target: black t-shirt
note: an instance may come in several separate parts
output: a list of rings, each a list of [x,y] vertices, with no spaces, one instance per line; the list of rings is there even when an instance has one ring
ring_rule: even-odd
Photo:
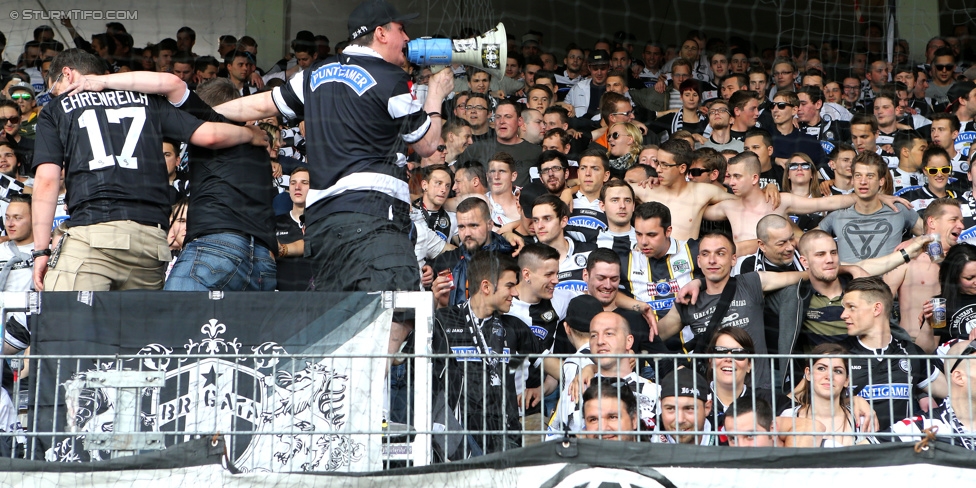
[[[789,135],[784,135],[775,129],[771,131],[774,151],[773,158],[789,159],[795,153],[803,153],[808,155],[814,162],[818,168],[828,164],[828,158],[822,146],[816,138],[806,134],[797,129],[793,129]]]
[[[763,188],[772,183],[776,188],[781,190],[781,184],[783,180],[784,173],[784,169],[777,164],[773,163],[770,169],[761,172],[759,180],[760,187]]]
[[[66,169],[67,206],[71,219],[66,222],[69,227],[124,220],[128,220],[168,228],[171,206],[166,165],[161,150],[164,137],[187,142],[203,121],[177,109],[162,97],[127,91],[106,91],[102,92],[82,92],[71,96],[63,95],[54,98],[41,112],[38,119],[33,167],[50,162]]]
[[[952,338],[968,339],[970,331],[976,327],[976,295],[971,295],[959,294],[953,298],[951,305],[947,301],[947,327]]]
[[[277,290],[282,291],[306,291],[313,275],[311,263],[305,258],[301,256],[278,258],[276,262]],[[276,217],[276,235],[277,241],[283,244],[289,244],[304,239],[304,234],[298,222],[294,221],[290,212]]]
[[[252,236],[269,250],[276,250],[275,229],[275,217],[272,204],[276,192],[273,187],[269,154],[265,148],[246,144],[215,150],[192,145],[188,147],[191,192],[187,212],[187,226],[186,243],[203,236],[227,231]],[[224,117],[214,111],[193,92],[180,108],[203,120],[215,122],[229,122]]]
[[[387,219],[392,211],[408,215],[410,201],[405,168],[398,163],[404,163],[408,144],[416,143],[424,137],[431,123],[420,102],[411,94],[408,75],[399,67],[386,61],[375,51],[366,47],[350,46],[341,54],[317,62],[283,86],[273,89],[273,99],[280,112],[289,118],[305,118],[310,184],[306,205],[306,223],[311,224],[334,212],[356,212]]]

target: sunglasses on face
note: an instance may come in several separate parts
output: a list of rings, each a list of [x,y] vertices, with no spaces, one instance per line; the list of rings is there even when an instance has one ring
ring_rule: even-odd
[[[10,95],[11,99],[16,100],[30,100],[33,98],[31,94],[22,92],[20,93],[15,93]]]
[[[772,106],[780,110],[784,110],[788,107],[796,107],[793,104],[785,102],[776,102],[772,104]]]
[[[687,173],[693,177],[700,177],[704,174],[708,173],[709,171],[707,169],[703,168],[690,168]]]
[[[955,69],[955,65],[953,64],[938,64],[934,65],[935,70],[940,71],[950,71]]]
[[[941,167],[927,167],[926,172],[930,175],[936,175],[940,173],[947,175],[951,173],[952,169],[951,166],[945,166]]]
[[[959,354],[962,356],[968,356],[976,352],[976,341],[971,341],[969,345]],[[950,370],[949,374],[951,375],[964,360],[965,359],[957,359]]]
[[[612,132],[614,133],[610,134],[609,138],[613,140],[617,140],[620,137],[629,135],[629,134],[617,132]]]
[[[629,117],[633,115],[633,111],[629,111],[625,112],[615,112],[610,114],[610,115],[617,116],[621,116],[621,115]]]
[[[20,123],[21,122],[21,118],[20,116],[16,116],[14,117],[4,118],[0,117],[0,126],[5,125],[16,125]]]
[[[787,166],[790,171],[799,170],[810,170],[812,166],[808,163],[791,163]]]
[[[748,354],[752,354],[753,352],[741,347],[735,348],[731,348],[720,346],[714,346],[709,349],[709,354],[726,354],[735,356]]]
[[[446,151],[447,147],[446,145],[438,145],[436,149],[437,152],[442,152]]]

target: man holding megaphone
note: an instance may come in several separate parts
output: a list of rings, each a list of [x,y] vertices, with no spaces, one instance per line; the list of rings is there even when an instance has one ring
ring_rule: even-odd
[[[442,115],[438,112],[445,97],[453,88],[453,73],[447,69],[430,77],[426,100],[417,100],[411,90],[407,73],[402,69],[409,40],[403,25],[419,14],[402,15],[384,0],[368,0],[355,8],[348,20],[350,44],[341,55],[320,60],[272,91],[238,99],[215,108],[219,112],[236,121],[256,120],[280,113],[290,119],[305,118],[310,187],[306,202],[305,253],[312,263],[315,291],[349,291],[420,290],[420,274],[410,237],[410,196],[404,167],[408,144],[422,157],[430,156],[441,142]],[[391,333],[391,348],[400,345],[403,330]]]

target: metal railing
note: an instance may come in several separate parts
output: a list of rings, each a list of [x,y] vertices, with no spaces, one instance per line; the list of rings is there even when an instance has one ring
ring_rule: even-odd
[[[273,465],[281,470],[313,470],[314,448],[329,449],[332,456],[368,455],[368,445],[379,446],[378,455],[386,466],[413,464],[419,459],[463,458],[509,449],[544,438],[560,439],[566,434],[594,437],[617,435],[639,442],[678,442],[711,445],[734,444],[739,437],[769,436],[773,445],[802,446],[843,445],[896,438],[896,434],[872,431],[870,417],[858,418],[858,407],[842,408],[842,398],[864,398],[840,384],[837,398],[819,398],[804,405],[748,378],[734,389],[750,404],[765,399],[775,413],[795,412],[766,425],[754,414],[746,424],[723,421],[732,405],[722,405],[717,384],[696,376],[692,384],[671,385],[657,372],[650,380],[651,387],[637,393],[637,429],[622,423],[592,425],[590,407],[571,400],[570,381],[560,381],[560,393],[541,396],[538,414],[549,426],[521,426],[527,417],[511,418],[516,388],[514,374],[503,374],[494,392],[488,384],[475,391],[464,389],[480,376],[490,382],[491,375],[484,362],[458,361],[455,354],[399,354],[370,356],[277,356],[288,368],[275,367],[264,377],[249,374],[269,358],[264,355],[170,355],[164,356],[32,356],[33,375],[71,376],[56,387],[53,405],[44,405],[40,389],[31,390],[26,431],[0,433],[0,439],[19,439],[12,455],[38,459],[71,448],[97,459],[162,448],[193,438],[218,434],[226,436],[232,459],[248,461],[240,467],[253,469]],[[391,400],[401,393],[409,395],[405,401],[391,403],[384,418],[367,418],[357,430],[335,430],[337,413],[348,403],[384,401],[379,398],[356,398],[350,386],[368,379],[350,376],[342,388],[330,384],[328,362],[343,359],[404,362],[405,375],[388,380]],[[903,390],[869,403],[875,412],[892,422],[927,413],[917,408],[915,396],[925,396],[925,391],[909,387],[913,396],[902,401]],[[675,366],[695,369],[697,361],[713,359],[709,367],[713,375],[736,373],[738,361],[727,362],[729,356],[709,355],[694,358],[658,355],[639,359],[653,361],[656,372]],[[463,385],[454,385],[435,376],[432,383],[421,384],[416,380],[431,364],[458,362]],[[936,369],[943,356],[878,358],[878,363],[885,373],[869,372],[895,386],[900,380],[884,366],[896,367],[913,358]],[[585,417],[572,428],[548,421],[567,403]],[[632,416],[621,399],[628,382],[615,381],[616,394],[609,398],[614,419]],[[677,400],[667,395],[684,387],[703,390],[709,401]],[[166,375],[149,368],[155,360],[185,364],[179,375]],[[620,355],[614,369],[628,371],[634,356]],[[938,436],[964,444],[963,434],[940,429]],[[748,355],[750,360],[778,362],[784,356]],[[813,356],[793,356],[792,361],[815,365]],[[516,357],[472,355],[479,358],[499,358],[513,364]],[[452,439],[458,444],[453,456],[444,451]],[[824,426],[823,418],[851,419]],[[15,381],[13,392],[23,392],[23,381]],[[647,419],[647,401],[654,402],[652,417]],[[248,453],[274,457],[270,459],[247,458]],[[99,371],[90,371],[88,365],[109,365]],[[460,401],[448,399],[451,391],[460,393]],[[974,398],[972,391],[954,397]],[[831,356],[850,360],[858,356]],[[928,413],[940,404],[933,401]],[[407,422],[391,422],[392,416]]]
[[[570,435],[589,437],[613,436],[636,442],[674,442],[715,445],[761,442],[789,446],[827,446],[891,440],[914,440],[930,424],[940,425],[937,438],[970,448],[974,439],[955,429],[938,401],[927,402],[921,410],[917,401],[943,387],[961,412],[972,412],[974,393],[968,385],[963,392],[941,373],[932,380],[929,373],[943,369],[946,358],[964,359],[961,370],[971,379],[976,373],[970,357],[926,355],[873,357],[838,355],[844,374],[829,374],[809,403],[781,388],[783,377],[796,379],[825,361],[813,355],[601,355],[610,360],[569,380],[561,369],[546,377],[545,358],[581,359],[580,355],[440,354],[431,354],[432,311],[428,293],[384,294],[387,308],[416,310],[415,354],[338,355],[238,354],[30,355],[29,386],[18,376],[9,390],[24,428],[6,422],[0,435],[6,456],[68,461],[109,458],[165,448],[196,437],[220,435],[226,438],[231,460],[241,469],[252,471],[341,471],[353,457],[381,467],[415,466],[470,457]],[[388,371],[382,396],[365,387],[374,379],[354,370],[338,376],[330,362],[356,359]],[[596,417],[579,399],[585,389],[581,377],[596,372],[609,377],[628,376],[628,381],[602,380],[612,388],[610,396],[600,392]],[[902,434],[872,430],[874,414],[891,424],[920,414],[917,431],[902,429]],[[666,373],[680,367],[702,372],[688,385],[666,379]],[[774,413],[771,424],[757,410],[740,422],[738,406],[756,407],[764,399]],[[858,388],[842,385],[854,374],[873,378],[874,387]],[[763,361],[776,378],[765,382],[747,374]],[[18,307],[5,296],[3,313],[31,308],[26,295]],[[924,380],[922,390],[906,383],[900,377],[909,371]],[[523,378],[537,378],[543,394],[524,390]],[[678,394],[682,387],[705,392],[701,401]],[[625,396],[637,390],[635,412],[628,411]],[[517,404],[522,397],[537,399],[537,408]],[[559,409],[577,414],[573,422],[567,424]],[[866,371],[851,369],[851,359],[859,359]],[[383,402],[382,415],[366,407]],[[637,415],[636,427],[621,420]],[[24,356],[0,356],[15,363]],[[635,379],[642,372],[647,382]],[[970,418],[962,421],[971,430]]]

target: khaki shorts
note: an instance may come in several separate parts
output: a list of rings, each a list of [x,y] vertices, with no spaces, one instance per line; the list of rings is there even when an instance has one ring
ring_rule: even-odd
[[[167,243],[165,231],[158,227],[140,224],[132,221],[116,221],[68,228],[62,223],[58,230],[68,233],[61,248],[61,252],[55,267],[47,271],[44,281],[45,291],[98,291],[143,289],[158,290],[163,288],[166,265],[172,258]]]

